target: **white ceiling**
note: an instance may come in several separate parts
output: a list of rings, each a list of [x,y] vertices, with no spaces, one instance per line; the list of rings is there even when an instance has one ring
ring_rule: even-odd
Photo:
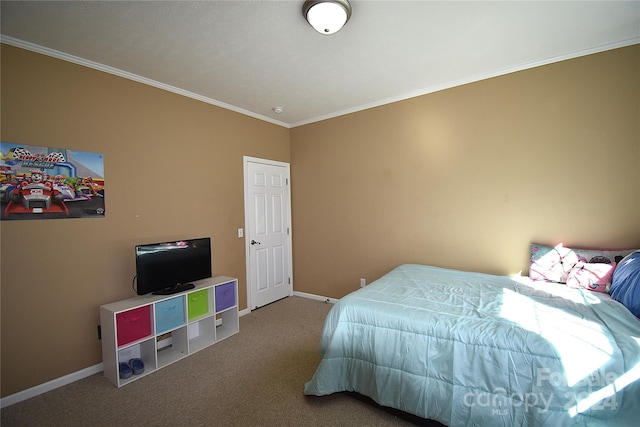
[[[292,127],[531,67],[624,46],[640,43],[640,1],[352,1],[352,18],[340,32],[328,37],[315,32],[302,16],[302,1],[60,1],[30,2],[1,0],[1,30],[3,42],[102,70],[166,89],[287,127]],[[285,110],[279,115],[272,110],[279,105]]]

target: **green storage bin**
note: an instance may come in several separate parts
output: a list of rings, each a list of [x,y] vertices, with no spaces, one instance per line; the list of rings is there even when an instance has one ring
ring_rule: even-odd
[[[188,316],[189,320],[191,320],[207,314],[209,310],[208,305],[208,289],[204,289],[199,291],[193,292],[188,294]]]

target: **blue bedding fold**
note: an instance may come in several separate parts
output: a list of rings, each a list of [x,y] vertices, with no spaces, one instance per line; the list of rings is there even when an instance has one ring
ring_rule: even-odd
[[[459,271],[419,265],[402,265],[368,286],[345,296],[332,309],[327,317],[320,346],[322,360],[312,379],[303,387],[306,395],[324,395],[344,391],[354,391],[369,397],[381,405],[395,408],[451,426],[508,426],[571,425],[582,426],[637,425],[640,413],[640,322],[623,306],[606,295],[544,282],[530,282],[526,279]]]

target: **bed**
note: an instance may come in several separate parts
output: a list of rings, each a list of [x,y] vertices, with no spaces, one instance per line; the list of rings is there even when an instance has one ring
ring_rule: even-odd
[[[332,308],[326,319],[320,345],[322,359],[314,375],[304,387],[304,394],[319,396],[340,392],[356,392],[382,405],[450,426],[554,426],[575,425],[584,426],[637,425],[640,418],[640,320],[608,294],[527,277],[500,276],[420,265],[408,264],[399,266],[381,278],[339,300]]]

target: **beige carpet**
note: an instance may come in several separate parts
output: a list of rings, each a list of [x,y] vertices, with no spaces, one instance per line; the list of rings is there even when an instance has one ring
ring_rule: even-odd
[[[1,427],[19,426],[408,426],[412,424],[381,409],[344,394],[312,398],[303,394],[303,386],[312,376],[320,360],[318,349],[323,323],[331,304],[295,296],[289,297],[240,317],[240,333],[119,389],[98,374],[1,410]]]

